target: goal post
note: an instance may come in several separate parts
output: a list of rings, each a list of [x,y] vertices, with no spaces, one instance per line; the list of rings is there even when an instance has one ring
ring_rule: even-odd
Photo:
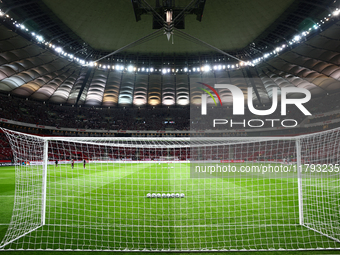
[[[298,138],[299,144],[301,150],[300,155],[302,167],[300,172],[301,192],[300,204],[301,210],[300,215],[300,221],[303,226],[332,240],[339,244],[340,242],[340,213],[340,175],[339,171],[340,163],[340,128],[321,132],[302,136]]]
[[[15,191],[14,204],[11,221],[6,234],[0,244],[0,249],[3,249],[7,246],[42,227],[44,220],[45,213],[43,211],[44,206],[43,185],[43,179],[44,173],[43,168],[43,164],[35,165],[30,165],[30,162],[42,162],[44,153],[46,152],[47,141],[43,138],[37,136],[25,134],[0,128],[2,132],[4,132],[11,146],[13,154],[15,166]]]
[[[48,165],[48,140],[46,140],[44,141],[43,160],[43,164],[42,183],[42,216],[41,214],[42,221],[42,225],[45,225],[46,213],[46,201],[47,187],[47,183]]]
[[[302,186],[303,188],[302,181],[302,176],[301,171],[297,171],[298,185],[298,191],[299,209],[299,224],[302,225],[303,225],[303,193]],[[298,137],[296,140],[296,162],[296,166],[298,170],[302,170],[301,157],[301,145],[300,140]]]
[[[113,251],[219,251],[242,250],[293,250],[340,249],[339,214],[340,202],[340,172],[339,129],[295,137],[168,138],[94,137],[41,137],[2,129],[10,143],[16,164],[15,171],[16,176],[15,198],[12,219],[5,236],[0,245],[3,250],[84,250]]]

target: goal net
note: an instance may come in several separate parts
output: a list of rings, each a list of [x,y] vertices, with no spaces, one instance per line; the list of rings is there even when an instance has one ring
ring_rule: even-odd
[[[12,218],[5,236],[0,244],[0,249],[57,250],[158,251],[275,250],[318,249],[340,249],[339,213],[340,205],[339,140],[340,128],[307,136],[267,138],[169,138],[39,137],[3,129],[11,145],[16,163],[20,163],[15,169],[15,198]]]

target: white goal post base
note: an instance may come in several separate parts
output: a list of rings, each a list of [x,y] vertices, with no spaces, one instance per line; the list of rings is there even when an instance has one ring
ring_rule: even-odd
[[[129,251],[222,251],[313,250],[340,249],[339,214],[340,204],[340,128],[309,135],[295,137],[185,138],[41,137],[2,129],[10,143],[15,161],[15,198],[11,222],[0,246],[0,250]]]

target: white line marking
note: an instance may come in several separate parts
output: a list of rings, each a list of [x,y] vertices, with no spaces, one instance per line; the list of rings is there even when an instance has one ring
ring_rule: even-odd
[[[146,197],[146,195],[137,196],[133,195],[119,195],[119,196],[112,194],[91,193],[87,193],[87,195],[81,196],[71,196],[59,194],[55,195],[47,195],[47,197],[59,199],[66,198],[83,198],[90,199],[90,196],[102,197],[105,196],[110,196],[113,198],[127,197],[140,198]],[[202,195],[186,196],[186,198],[190,198],[207,197],[210,199],[214,197],[219,198],[218,201],[226,200],[226,198],[236,198],[234,199],[243,198],[253,198],[251,199],[258,198],[270,198],[270,196],[257,196],[251,195],[247,196],[243,195],[234,195],[236,196],[227,195],[221,196],[224,194],[217,194],[216,196],[210,195]],[[17,198],[34,198],[34,196],[16,196]],[[0,199],[2,197],[16,197],[14,196],[16,195],[0,195]],[[181,192],[151,192],[153,193],[179,193]],[[92,198],[92,200],[100,200],[97,198]],[[273,196],[271,197],[275,198],[278,196]],[[291,195],[286,195],[289,196],[295,195],[293,194]],[[152,193],[148,191],[147,191],[148,193]],[[40,196],[36,197],[39,198]],[[184,199],[181,200],[185,201]],[[168,199],[170,198],[165,198]]]
[[[207,224],[205,225],[197,225],[177,226],[170,226],[173,227],[178,227],[176,228],[183,227],[209,227],[214,226],[212,227],[220,226],[227,227],[225,226],[230,226],[235,227],[233,226],[248,227],[277,227],[292,226],[297,227],[302,225],[298,224],[265,224],[251,225],[231,224]],[[116,224],[102,224],[82,225],[77,224],[73,225],[53,224],[47,224],[44,226],[61,227],[96,227],[100,226],[115,227],[168,227],[166,226],[145,225],[136,225]],[[0,226],[6,226],[10,225],[10,223],[0,223]]]

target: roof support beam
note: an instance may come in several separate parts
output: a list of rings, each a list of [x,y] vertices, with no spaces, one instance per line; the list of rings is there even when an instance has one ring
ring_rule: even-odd
[[[195,42],[205,46],[209,48],[213,49],[218,52],[229,57],[237,60],[241,62],[242,62],[242,60],[222,50],[207,43],[199,39],[184,32],[180,30],[175,28],[175,29],[178,33],[182,35],[182,38],[187,40],[191,40]]]
[[[50,43],[54,40],[61,37],[66,34],[68,33],[65,32],[63,33],[62,33],[56,36],[51,39],[50,39],[48,43]]]
[[[289,42],[286,38],[278,34],[274,33],[271,34],[279,38],[284,40],[284,42],[285,40],[287,44],[290,48]]]
[[[29,5],[33,3],[37,2],[37,0],[32,0],[34,1],[31,1],[21,4],[11,6],[8,8],[7,9],[5,12],[5,14],[8,14],[8,12],[14,9],[25,6]]]
[[[53,24],[52,24],[48,26],[41,28],[43,29],[38,30],[39,34],[40,32],[52,27],[58,26],[59,25],[55,23]]]
[[[256,85],[253,80],[252,74],[251,73],[249,67],[246,67],[245,69],[247,78],[248,78],[252,86],[253,90],[255,93],[260,104],[262,104],[261,98],[258,92]],[[251,96],[253,95],[249,95],[247,96]]]
[[[78,94],[77,99],[75,103],[75,105],[77,105],[80,98],[83,92],[89,78],[90,74],[92,70],[93,69],[89,68],[88,69],[85,76],[84,80],[81,86],[80,90]]]
[[[302,3],[308,4],[316,7],[324,9],[330,12],[331,14],[333,10],[327,6],[318,4],[313,2],[314,1],[309,1],[303,0]]]
[[[22,20],[24,21],[20,22],[23,24],[28,21],[31,20],[35,19],[36,18],[43,17],[41,16],[46,16],[46,14],[44,13],[42,13],[34,16],[30,16]]]

